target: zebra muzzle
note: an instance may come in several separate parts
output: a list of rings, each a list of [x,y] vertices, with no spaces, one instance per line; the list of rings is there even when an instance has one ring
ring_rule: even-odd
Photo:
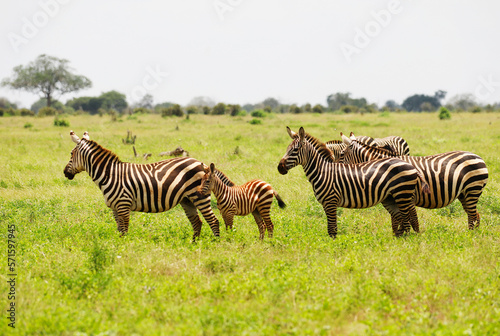
[[[279,162],[278,167],[277,167],[280,174],[284,175],[288,173],[288,169],[286,167],[286,161],[287,160],[283,159]]]
[[[65,177],[69,179],[70,180],[72,180],[73,179],[75,175],[71,173],[66,169],[65,168],[64,173]]]

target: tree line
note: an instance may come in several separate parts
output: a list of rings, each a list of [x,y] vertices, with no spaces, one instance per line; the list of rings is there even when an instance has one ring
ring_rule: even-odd
[[[320,113],[331,112],[354,113],[372,113],[380,111],[393,112],[432,112],[438,110],[442,105],[447,92],[442,90],[435,91],[434,95],[417,94],[407,97],[400,105],[393,100],[388,100],[382,107],[368,102],[366,98],[353,98],[349,92],[337,92],[326,97],[326,105],[317,104],[313,106],[308,103],[302,105],[294,104],[283,104],[278,99],[270,97],[256,104],[227,104],[223,102],[216,103],[208,97],[195,97],[185,106],[171,102],[166,102],[154,104],[153,95],[147,94],[138,102],[132,105],[128,103],[125,94],[115,91],[109,91],[95,97],[88,96],[78,97],[67,100],[65,104],[55,99],[54,94],[61,95],[82,90],[92,86],[92,81],[84,76],[74,74],[67,60],[41,54],[36,60],[25,66],[19,65],[13,69],[13,75],[0,81],[2,86],[39,94],[43,96],[33,104],[30,109],[20,108],[6,98],[0,98],[0,116],[6,115],[37,116],[64,114],[108,114],[112,115],[140,113],[156,113],[165,116],[182,116],[192,114],[223,115],[240,116],[249,113],[255,114],[264,113]],[[445,106],[449,111],[470,111],[475,112],[500,110],[500,103],[484,105],[479,105],[471,94],[465,94],[452,97]]]

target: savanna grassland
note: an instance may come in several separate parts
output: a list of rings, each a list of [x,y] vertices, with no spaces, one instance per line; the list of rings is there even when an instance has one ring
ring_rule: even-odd
[[[0,280],[2,311],[0,334],[41,335],[500,335],[500,113],[453,114],[451,120],[440,121],[436,114],[384,114],[363,115],[313,114],[267,116],[257,125],[250,124],[251,117],[191,115],[189,120],[151,115],[125,116],[114,122],[108,116],[68,116],[71,127],[54,127],[52,118],[0,117],[0,195],[1,243],[5,252],[8,245],[8,225],[15,225],[16,311],[15,331],[8,327],[7,310],[10,306],[7,261],[5,253]],[[467,230],[467,218],[458,200],[447,208],[432,210],[417,208],[422,233],[409,233],[398,239],[392,235],[389,215],[381,205],[365,210],[339,209],[339,233],[335,241],[327,236],[325,216],[301,167],[294,168],[284,177],[277,172],[277,165],[290,142],[285,125],[297,131],[300,126],[323,141],[339,139],[339,131],[377,137],[400,135],[408,141],[413,155],[426,155],[455,150],[468,150],[480,155],[488,166],[490,178],[478,205],[482,225],[474,231]],[[118,154],[123,161],[144,162],[143,158],[134,158],[132,147],[121,142],[129,129],[137,136],[136,149],[139,154],[153,153],[148,162],[160,160],[159,153],[181,146],[207,165],[213,162],[239,184],[255,178],[263,179],[272,184],[288,205],[283,211],[274,202],[271,214],[275,225],[275,238],[258,241],[258,230],[252,216],[235,218],[235,229],[228,233],[221,222],[221,238],[216,240],[205,221],[199,241],[191,243],[192,229],[180,206],[161,214],[132,213],[129,234],[120,239],[111,211],[105,206],[101,192],[84,171],[69,182],[62,173],[74,146],[68,134],[71,128],[81,137],[87,129],[92,139]],[[216,208],[215,215],[223,221]]]

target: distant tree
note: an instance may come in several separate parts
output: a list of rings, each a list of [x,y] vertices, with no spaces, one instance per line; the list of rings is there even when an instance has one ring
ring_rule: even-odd
[[[273,110],[275,110],[280,104],[278,100],[274,98],[271,97],[266,99],[262,102],[263,107],[268,106]]]
[[[162,117],[171,116],[183,116],[184,114],[179,104],[175,104],[169,107],[164,107],[160,108],[161,113]]]
[[[143,96],[143,97],[138,103],[137,105],[140,107],[151,109],[153,108],[153,97],[151,94],[147,94]]]
[[[242,106],[242,109],[248,111],[252,111],[257,108],[257,105],[251,104],[246,104]]]
[[[155,112],[161,114],[162,109],[170,107],[174,105],[175,105],[175,103],[169,102],[163,102],[165,103],[160,103],[155,105],[154,108]]]
[[[297,113],[301,113],[304,111],[301,108],[294,104],[290,106],[290,113],[299,114]]]
[[[420,111],[427,112],[435,111],[435,110],[432,104],[428,102],[423,102],[420,107]]]
[[[212,108],[212,113],[210,114],[217,115],[221,115],[225,114],[226,110],[226,105],[224,103],[220,102]]]
[[[340,110],[345,113],[355,113],[359,111],[361,109],[357,106],[351,105],[345,105],[341,107]]]
[[[38,113],[40,109],[47,106],[47,102],[46,98],[41,98],[35,102],[31,105],[30,109],[36,113]],[[52,103],[52,107],[53,107],[57,110],[58,110],[62,111],[64,108],[63,104],[60,102],[56,100],[53,100]]]
[[[386,101],[386,102],[384,106],[386,106],[387,107],[389,111],[394,111],[399,108],[400,108],[400,104],[399,106],[394,100],[390,100]]]
[[[9,88],[24,90],[35,93],[41,93],[47,100],[47,106],[51,106],[53,95],[57,93],[61,95],[71,92],[75,92],[92,86],[91,81],[86,77],[73,74],[69,65],[69,60],[61,59],[43,54],[34,61],[30,63],[25,67],[20,65],[13,69],[14,73],[11,78],[3,78],[1,85]]]
[[[226,108],[227,113],[231,115],[232,116],[236,116],[240,114],[241,110],[241,106],[237,104],[234,105],[228,104]]]
[[[210,107],[206,106],[202,106],[202,110],[204,115],[206,115],[210,114]]]
[[[303,109],[306,113],[310,113],[312,109],[311,110],[311,105],[310,103],[306,103],[303,108]]]
[[[188,115],[191,114],[197,114],[199,109],[197,106],[191,105],[186,107],[186,112]]]
[[[7,109],[11,108],[16,109],[17,109],[17,105],[16,104],[11,102],[6,98],[0,97],[0,108]]]
[[[211,108],[216,105],[215,104],[215,103],[211,98],[203,96],[197,96],[197,97],[192,98],[188,105],[201,106],[207,106]]]
[[[319,104],[317,104],[312,108],[312,112],[317,113],[323,113],[323,106]]]
[[[101,107],[107,110],[112,109],[119,110],[117,111],[122,111],[128,107],[128,104],[126,100],[126,95],[119,92],[112,90],[114,91],[109,91],[101,94],[98,98],[102,99],[102,102]],[[143,106],[141,107],[152,108],[152,103],[151,106]],[[152,95],[151,98],[152,100]]]
[[[435,110],[441,106],[441,104],[437,98],[433,96],[431,96],[420,94],[416,94],[414,95],[409,97],[405,99],[402,105],[403,108],[407,111],[415,111],[419,112],[423,110],[421,108],[423,103],[429,103],[431,107],[430,108],[431,110]],[[428,105],[424,105],[424,107],[428,107]]]
[[[327,102],[329,109],[333,111],[340,110],[342,106],[351,105],[360,108],[366,107],[368,103],[365,98],[351,98],[349,93],[343,93],[337,92],[339,93],[332,94],[327,97]]]
[[[440,102],[446,97],[447,91],[439,90],[435,92],[434,97]]]
[[[458,94],[460,95],[456,95],[449,100],[448,104],[452,106],[454,110],[461,111],[467,111],[471,109],[475,106],[477,105],[477,104],[473,95],[471,94]]]

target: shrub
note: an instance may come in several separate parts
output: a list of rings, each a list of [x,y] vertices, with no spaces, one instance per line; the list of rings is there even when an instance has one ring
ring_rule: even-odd
[[[359,111],[359,107],[351,105],[345,105],[341,107],[340,110],[345,113],[355,113]]]
[[[32,110],[24,108],[20,109],[19,108],[19,112],[20,116],[34,116],[35,114]]]
[[[260,109],[258,109],[251,112],[251,114],[252,117],[261,118],[263,118],[267,115],[266,114],[263,110]]]
[[[186,108],[186,112],[188,115],[191,114],[197,114],[198,112],[198,107],[193,105],[191,105]]]
[[[451,119],[451,114],[447,108],[445,107],[441,107],[439,111],[439,116],[438,114],[439,119],[443,120],[450,119]]]
[[[40,108],[38,112],[38,116],[40,117],[49,116],[54,116],[57,114],[57,110],[55,108],[46,106],[41,108]]]
[[[134,114],[150,114],[152,112],[151,109],[149,109],[145,107],[136,107],[138,108],[134,108],[133,111]]]
[[[303,112],[301,108],[296,105],[292,105],[291,107],[290,105],[290,113],[294,113],[296,114],[301,113]]]
[[[0,117],[4,116],[5,110],[4,108],[0,108]]]
[[[27,122],[24,126],[24,128],[29,128],[33,127],[33,124],[28,122],[28,124]]]
[[[69,127],[70,125],[70,124],[67,120],[63,119],[59,119],[59,118],[57,115],[54,119],[54,126],[65,127]]]
[[[223,103],[219,103],[213,107],[211,114],[216,115],[221,115],[225,114],[226,109],[226,105]]]
[[[472,108],[471,112],[476,113],[478,113],[482,111],[482,108],[480,106],[476,106]]]
[[[248,122],[253,125],[259,124],[262,124],[262,121],[259,119],[252,119],[252,120]]]
[[[312,112],[315,113],[323,113],[323,109],[322,105],[318,104],[316,105],[312,108]]]
[[[184,114],[179,104],[175,104],[175,105],[165,108],[161,108],[160,111],[162,117],[173,116],[171,115],[179,116],[183,116]]]

